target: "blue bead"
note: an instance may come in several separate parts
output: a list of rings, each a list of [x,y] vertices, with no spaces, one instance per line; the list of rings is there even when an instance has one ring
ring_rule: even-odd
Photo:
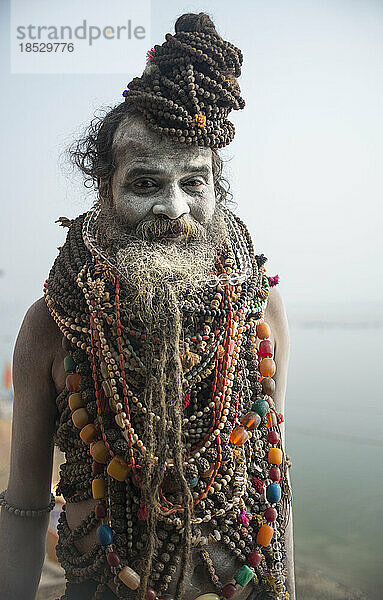
[[[103,524],[98,527],[97,532],[97,537],[99,544],[105,546],[110,545],[113,541],[113,533],[111,528],[107,525]]]
[[[199,480],[198,477],[196,477],[192,478],[189,482],[189,486],[192,488],[195,488],[193,487],[197,486]]]
[[[267,500],[271,503],[276,503],[280,501],[281,497],[281,488],[279,484],[275,483],[272,483],[267,486],[266,491],[266,496]]]

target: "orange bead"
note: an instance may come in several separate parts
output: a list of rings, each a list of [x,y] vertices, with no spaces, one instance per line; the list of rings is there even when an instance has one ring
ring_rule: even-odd
[[[80,437],[84,443],[89,444],[91,443],[96,435],[96,427],[91,423],[89,423],[82,428],[80,432]]]
[[[121,482],[125,480],[128,475],[130,470],[130,466],[125,462],[123,458],[119,456],[115,456],[110,462],[107,468],[107,473],[112,477],[117,480]]]
[[[109,452],[105,444],[102,440],[99,440],[92,444],[90,452],[94,460],[97,462],[104,464],[106,463],[109,457]]]
[[[79,408],[83,407],[83,403],[82,401],[81,394],[78,392],[74,393],[70,395],[68,400],[69,406],[72,412],[78,409]]]
[[[246,443],[249,438],[249,435],[247,431],[244,427],[238,426],[239,427],[235,427],[231,433],[230,438],[230,442],[236,446],[241,446]]]
[[[271,331],[269,325],[265,322],[261,322],[263,323],[259,323],[256,327],[256,334],[258,338],[262,340],[265,339],[269,338],[271,334]]]
[[[270,526],[266,524],[265,524],[263,525],[262,525],[258,532],[256,540],[256,543],[265,547],[267,547],[270,543],[272,539],[274,533],[274,529]]]
[[[80,391],[80,387],[81,377],[78,373],[72,373],[66,376],[66,387],[68,391],[72,392],[76,392]]]
[[[266,417],[267,421],[266,422],[266,427],[269,428],[276,427],[278,421],[277,417],[275,413],[271,411],[270,410]]]
[[[260,361],[259,370],[262,376],[265,377],[271,377],[275,374],[276,368],[275,361],[271,358],[265,358]]]
[[[106,485],[104,480],[99,478],[97,478],[92,480],[92,494],[94,499],[101,499],[105,497],[106,493]]]
[[[269,464],[280,465],[282,462],[282,452],[279,448],[275,448],[273,447],[269,449],[268,454],[268,460]]]
[[[82,429],[88,422],[89,420],[89,416],[85,408],[79,408],[73,412],[72,415],[72,419],[73,423],[78,429]]]

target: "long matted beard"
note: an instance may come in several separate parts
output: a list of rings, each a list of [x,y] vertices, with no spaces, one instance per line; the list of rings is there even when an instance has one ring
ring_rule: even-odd
[[[228,236],[222,213],[218,208],[207,228],[188,216],[173,221],[162,217],[157,217],[140,225],[133,233],[120,224],[114,213],[102,211],[99,220],[99,230],[103,235],[106,247],[116,264],[124,289],[121,299],[121,311],[127,323],[139,321],[142,330],[147,334],[142,359],[145,366],[144,404],[147,410],[143,434],[148,452],[146,457],[155,454],[159,459],[157,464],[145,457],[142,470],[142,495],[148,514],[148,542],[142,557],[142,579],[144,587],[149,577],[153,555],[156,549],[156,532],[159,510],[160,491],[166,470],[166,460],[172,460],[174,467],[174,480],[177,485],[182,503],[185,509],[181,517],[183,523],[180,562],[186,566],[190,555],[192,532],[191,526],[193,498],[184,472],[183,459],[185,450],[182,437],[183,417],[182,401],[183,393],[183,372],[180,355],[180,340],[182,333],[182,319],[180,303],[184,297],[196,296],[201,292],[207,274],[214,269],[218,247]],[[182,590],[185,574],[184,570],[176,588]],[[182,240],[173,239],[168,236],[183,234]],[[161,418],[157,421],[151,416],[153,412]]]
[[[106,244],[116,263],[126,294],[122,310],[147,328],[151,324],[161,327],[166,320],[170,309],[175,300],[180,301],[188,296],[197,297],[200,293],[207,275],[213,270],[219,244],[227,238],[227,231],[222,212],[217,208],[210,223],[206,227],[188,216],[173,220],[160,216],[140,224],[133,233],[120,223],[114,211],[102,211],[99,218],[99,225],[104,234]],[[172,239],[168,235],[184,234],[182,240]]]

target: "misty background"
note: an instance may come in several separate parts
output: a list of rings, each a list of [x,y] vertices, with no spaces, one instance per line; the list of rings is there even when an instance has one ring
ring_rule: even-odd
[[[206,11],[211,15],[220,34],[243,50],[244,62],[240,85],[247,107],[230,115],[237,131],[234,141],[222,151],[238,214],[247,222],[257,250],[268,256],[268,275],[278,274],[290,324],[291,358],[286,408],[287,450],[292,459],[296,553],[297,565],[332,578],[340,586],[360,591],[372,600],[381,599],[383,591],[381,536],[382,532],[382,409],[380,398],[383,381],[380,366],[383,313],[382,253],[383,59],[383,2],[376,0],[253,0],[189,2],[166,0],[151,3],[151,37],[146,49],[164,41],[165,32],[173,32],[175,19],[184,12]],[[89,209],[95,198],[68,164],[64,152],[100,108],[120,103],[127,81],[144,70],[146,58],[143,53],[140,65],[127,63],[126,73],[119,75],[11,75],[9,64],[9,1],[1,1],[1,114],[0,367],[11,357],[15,337],[26,309],[42,295],[42,287],[66,231],[53,222],[62,215],[72,218]],[[331,599],[352,597],[339,589]]]

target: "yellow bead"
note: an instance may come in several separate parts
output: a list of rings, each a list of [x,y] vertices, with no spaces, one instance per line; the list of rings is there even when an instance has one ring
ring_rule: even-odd
[[[282,463],[282,452],[279,448],[275,448],[273,447],[269,449],[268,454],[268,461],[270,464],[279,465]]]
[[[258,532],[256,540],[256,543],[265,547],[269,545],[272,539],[274,531],[272,527],[266,524],[265,524],[263,525],[262,525]]]
[[[68,401],[70,409],[72,412],[78,409],[79,408],[83,407],[83,403],[81,398],[81,394],[78,392],[74,393],[72,393],[69,397]]]
[[[107,473],[112,477],[117,480],[121,482],[125,480],[128,475],[131,467],[127,465],[123,458],[119,456],[115,456],[110,462],[107,468]]]
[[[89,444],[92,442],[96,434],[96,427],[91,423],[89,423],[82,428],[80,432],[80,437],[84,443]]]
[[[207,593],[197,597],[195,600],[219,600],[219,596],[213,593]]]
[[[73,412],[72,415],[72,419],[73,423],[78,429],[82,429],[88,422],[89,420],[89,416],[85,408],[79,408]]]
[[[139,586],[140,582],[140,578],[138,574],[134,570],[127,566],[126,566],[119,572],[118,576],[123,583],[132,590],[136,590]]]
[[[104,464],[106,463],[109,457],[109,453],[107,448],[102,440],[100,440],[96,442],[91,446],[91,454],[94,460],[97,462]]]
[[[106,493],[106,487],[104,479],[96,478],[92,480],[92,494],[94,499],[101,499],[105,497]]]

